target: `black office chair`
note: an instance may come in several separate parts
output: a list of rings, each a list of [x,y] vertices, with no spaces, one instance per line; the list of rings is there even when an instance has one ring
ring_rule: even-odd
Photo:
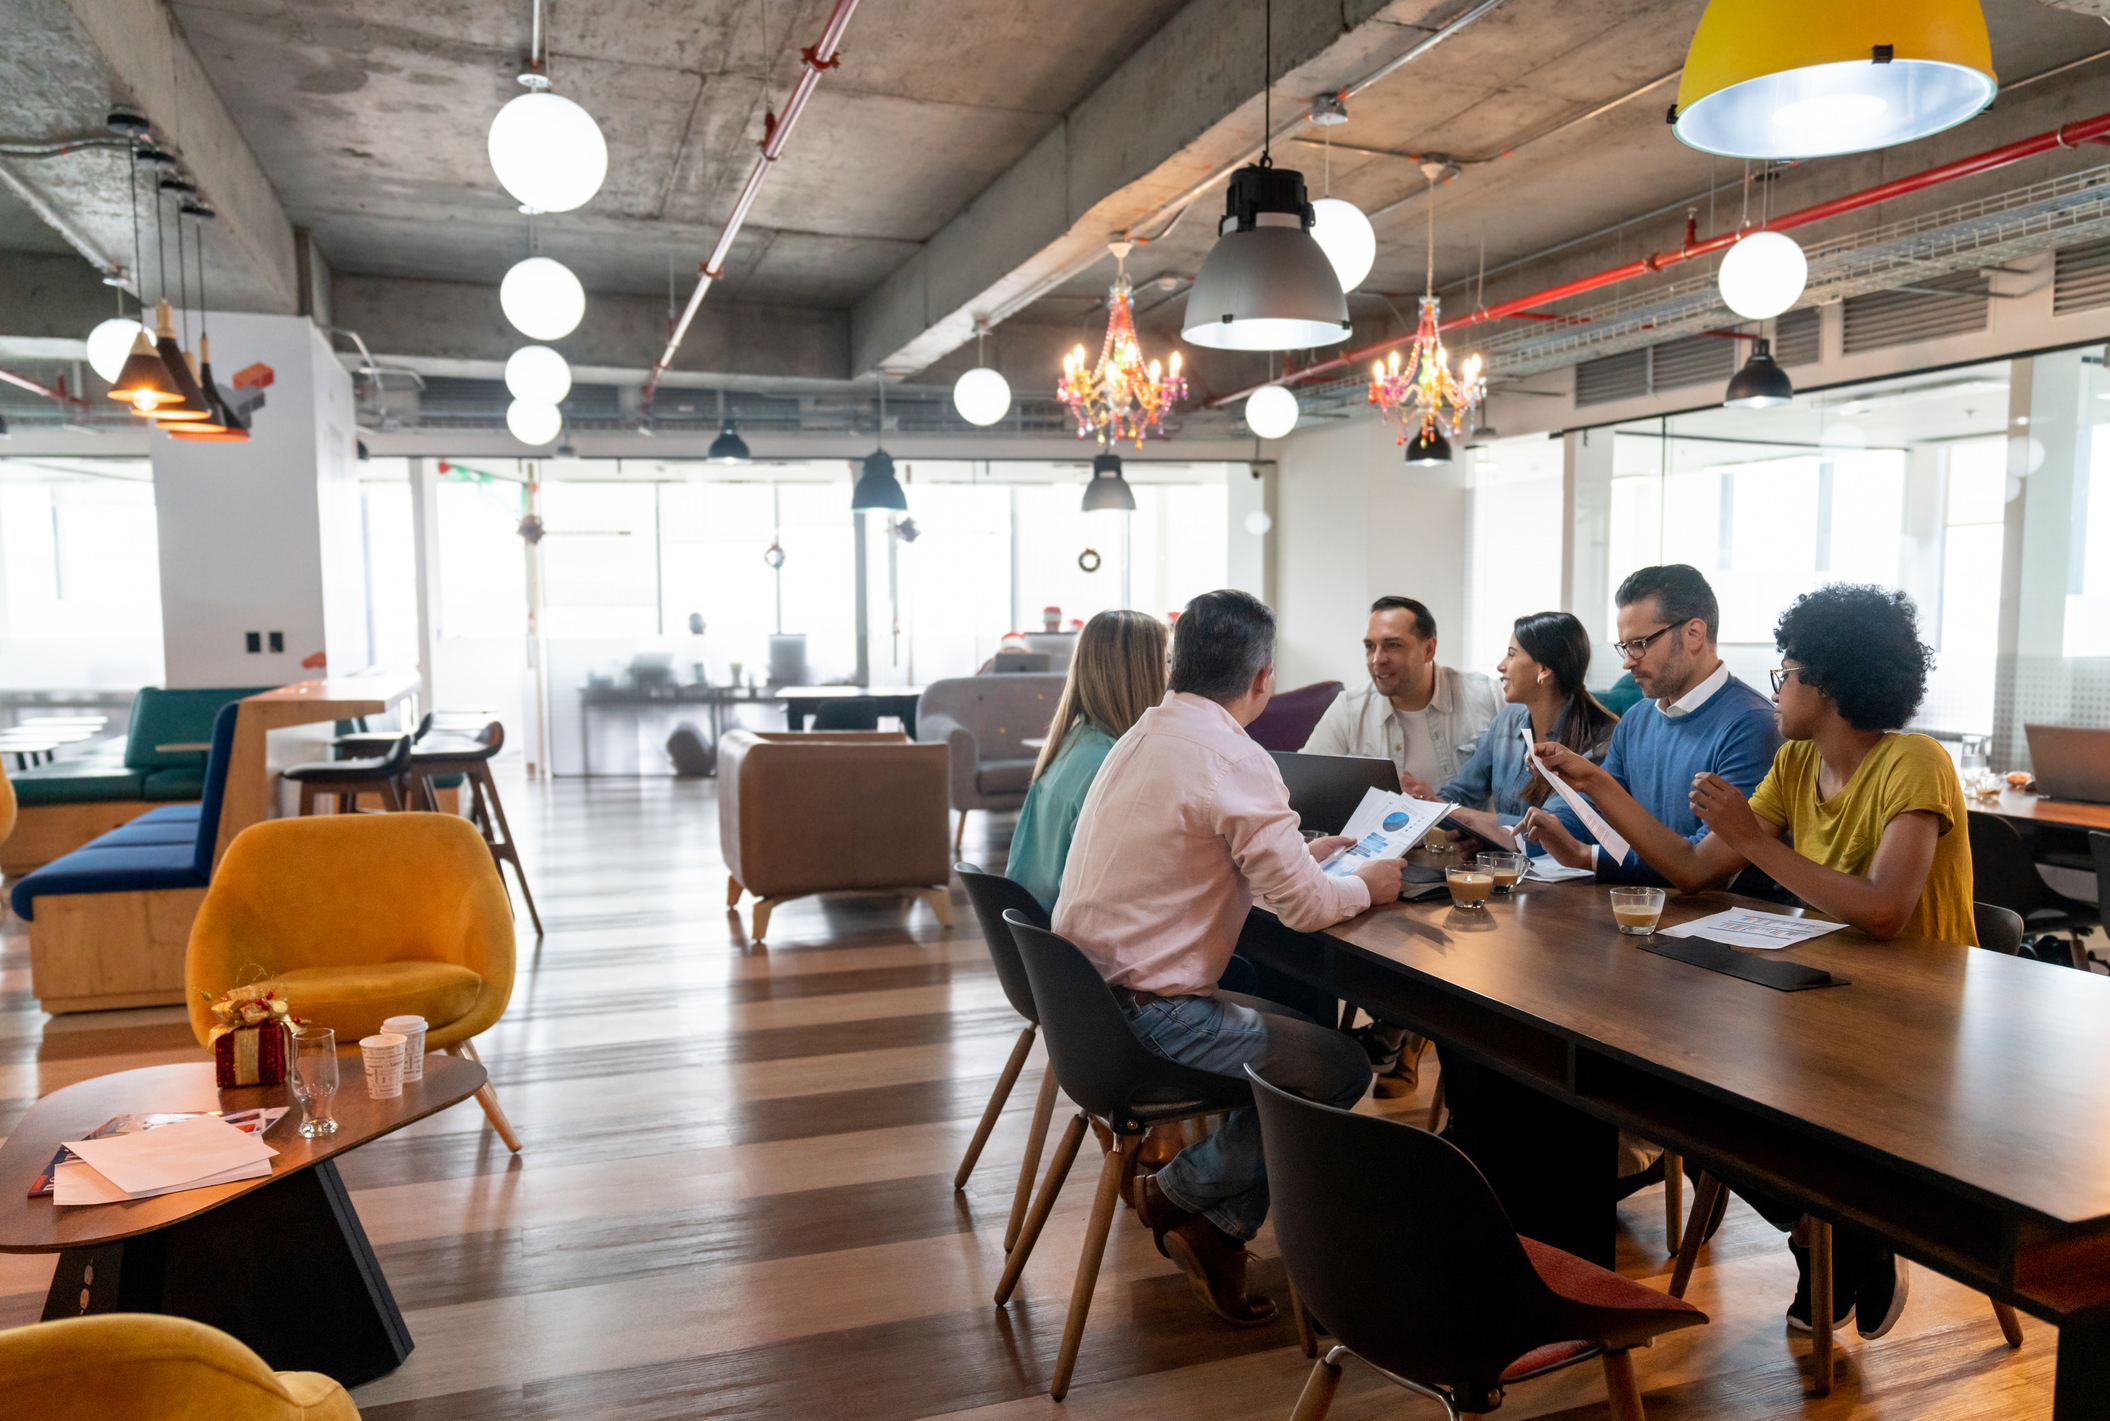
[[[2014,911],[1991,903],[1975,902],[1973,906],[1975,931],[1979,947],[2005,955],[2016,956],[2020,954],[2025,931],[2023,919]],[[2098,836],[2109,840],[2110,836]]]
[[[2110,900],[2110,833],[2091,831],[2088,836],[2098,889],[2098,914],[2100,915],[2104,903]],[[2090,960],[2103,963],[2110,968],[2110,960],[2091,956]]]
[[[1338,1344],[1316,1362],[1291,1421],[1320,1421],[1331,1405],[1344,1358],[1353,1354],[1409,1390],[1439,1400],[1453,1420],[1495,1410],[1507,1386],[1593,1359],[1602,1359],[1613,1417],[1637,1421],[1644,1415],[1629,1350],[1662,1334],[1709,1321],[1698,1308],[1560,1250],[1517,1235],[1487,1181],[1464,1154],[1445,1140],[1411,1125],[1307,1101],[1272,1086],[1247,1067],[1260,1117],[1276,1239],[1296,1293]]]
[[[1013,910],[1038,929],[1048,927],[1048,918],[1033,895],[1016,882],[963,861],[954,866],[983,932],[1000,985],[1013,1008],[1026,1021],[955,1175],[955,1189],[964,1188],[1028,1057],[1040,1026],[1027,974],[1004,913]],[[1025,1216],[1057,1093],[1057,1077],[1052,1065],[1044,1071],[1004,1239],[1007,1253],[1015,1246]]]
[[[2042,959],[2087,970],[2087,953],[2082,941],[2091,926],[2100,921],[2098,908],[2054,891],[2038,871],[2034,855],[2013,823],[1997,814],[1975,813],[1967,815],[1975,895],[1979,901],[2001,906],[2019,915],[2025,923],[2025,953]]]
[[[822,701],[814,717],[811,729],[818,731],[876,731],[878,727],[878,701],[871,697],[848,697]]]
[[[1000,1307],[1008,1301],[1049,1215],[1090,1123],[1096,1119],[1111,1131],[1118,1143],[1106,1156],[1082,1249],[1050,1395],[1060,1401],[1068,1391],[1105,1246],[1128,1164],[1149,1125],[1190,1120],[1253,1105],[1252,1091],[1244,1080],[1203,1071],[1161,1058],[1142,1045],[1097,969],[1074,945],[1013,909],[1003,913],[1022,958],[1056,1078],[1079,1109],[1063,1135],[994,1297]]]
[[[334,797],[336,813],[354,813],[360,794],[376,794],[390,812],[406,808],[400,783],[412,755],[412,736],[398,733],[388,738],[386,751],[369,756],[298,764],[283,770],[283,777],[300,785],[299,814],[312,815],[317,797]]]
[[[335,759],[365,758],[386,754],[392,742],[402,736],[400,731],[369,731],[366,717],[360,717],[351,722],[352,731],[334,736],[330,742]],[[411,735],[413,746],[424,740],[434,726],[434,714],[427,712]]]

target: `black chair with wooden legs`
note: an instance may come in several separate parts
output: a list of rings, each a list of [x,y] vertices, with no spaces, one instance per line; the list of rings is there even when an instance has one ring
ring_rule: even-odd
[[[1834,1311],[1831,1223],[1811,1216],[1806,1218],[1811,1268],[1811,1319],[1813,1388],[1818,1395],[1829,1394],[1832,1375],[1831,1359]],[[1730,1192],[1721,1180],[1703,1171],[1696,1182],[1692,1212],[1687,1222],[1668,1290],[1671,1296],[1682,1298],[1688,1287],[1699,1249],[1720,1223]],[[2021,915],[2009,909],[1983,902],[1974,904],[1974,925],[1980,948],[2018,957],[2026,929]],[[2017,1312],[2009,1303],[1988,1299],[2008,1347],[2019,1348],[2024,1341]]]
[[[1180,1122],[1251,1106],[1253,1093],[1244,1080],[1199,1070],[1156,1056],[1136,1037],[1107,984],[1077,947],[1013,909],[1003,914],[1023,962],[1056,1080],[1078,1108],[1057,1147],[994,1297],[1000,1307],[1010,1299],[1090,1126],[1096,1120],[1117,1139],[1103,1165],[1083,1244],[1050,1395],[1060,1401],[1069,1389],[1103,1254],[1129,1162],[1150,1125]]]
[[[470,741],[451,740],[411,751],[407,774],[414,801],[435,812],[439,807],[433,781],[436,776],[463,774],[471,794],[471,814],[497,862],[512,865],[538,937],[544,932],[489,765],[505,744],[502,724],[496,720],[488,722]]]
[[[1013,910],[1036,927],[1047,928],[1048,918],[1033,895],[1016,882],[963,862],[955,865],[988,946],[997,977],[1009,1003],[1026,1022],[1001,1073],[981,1119],[956,1171],[955,1188],[963,1190],[1025,1065],[1040,1027],[1029,981],[1004,913]],[[1057,1077],[1052,1065],[1044,1071],[1004,1239],[1005,1251],[1013,1249],[1021,1230],[1055,1103]]]
[[[1260,1119],[1276,1240],[1298,1297],[1336,1342],[1311,1372],[1290,1421],[1321,1421],[1330,1407],[1346,1357],[1357,1357],[1398,1385],[1442,1403],[1452,1421],[1481,1416],[1499,1406],[1507,1386],[1601,1358],[1614,1421],[1642,1421],[1643,1409],[1629,1351],[1661,1335],[1709,1320],[1699,1309],[1569,1254],[1517,1235],[1487,1181],[1464,1154],[1445,1140],[1411,1125],[1306,1101],[1271,1085],[1247,1067]]]
[[[300,784],[300,815],[311,815],[318,797],[334,797],[337,813],[355,813],[360,794],[378,795],[387,811],[402,811],[406,806],[399,786],[412,756],[412,739],[407,733],[391,737],[386,752],[371,756],[297,764],[286,769],[282,777]]]

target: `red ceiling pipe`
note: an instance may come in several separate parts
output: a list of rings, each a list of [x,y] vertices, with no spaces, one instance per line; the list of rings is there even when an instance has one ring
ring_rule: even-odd
[[[55,387],[48,387],[12,372],[0,368],[0,380],[30,392],[55,401],[63,405],[87,408],[85,402],[67,393],[63,377]]]
[[[2081,143],[2110,141],[2110,113],[2063,125],[2057,129],[1801,209],[1770,220],[1764,228],[1777,231],[1808,224],[1960,178],[1977,175],[2058,148],[2077,148]],[[1733,245],[1740,235],[1736,230],[1699,241],[1689,220],[1686,242],[1681,246],[1531,294],[1442,321],[1440,329],[1446,331],[1500,319],[1533,315],[1533,308],[1650,274]],[[1277,383],[1287,383],[1339,370],[1413,341],[1410,333],[1286,373]],[[1251,394],[1257,385],[1210,400],[1212,407],[1221,407]]]
[[[781,115],[772,115],[766,120],[761,152],[734,207],[720,239],[707,261],[700,268],[699,282],[642,389],[642,404],[649,407],[662,376],[668,369],[706,293],[722,273],[724,263],[768,175],[781,154],[798,119],[824,71],[839,66],[839,44],[859,0],[837,0],[818,42],[802,51],[803,72]]]

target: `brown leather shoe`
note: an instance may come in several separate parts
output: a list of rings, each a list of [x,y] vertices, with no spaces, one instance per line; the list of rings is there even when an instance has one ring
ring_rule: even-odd
[[[1242,1242],[1232,1240],[1205,1217],[1192,1216],[1162,1237],[1173,1259],[1180,1265],[1200,1301],[1212,1312],[1233,1326],[1254,1327],[1274,1321],[1277,1309],[1268,1297],[1249,1297],[1246,1290],[1246,1269],[1249,1255]]]
[[[1173,1256],[1166,1248],[1166,1236],[1168,1232],[1197,1217],[1173,1204],[1158,1185],[1154,1176],[1141,1176],[1134,1182],[1132,1193],[1135,1211],[1143,1224],[1151,1229],[1158,1252],[1169,1259]]]

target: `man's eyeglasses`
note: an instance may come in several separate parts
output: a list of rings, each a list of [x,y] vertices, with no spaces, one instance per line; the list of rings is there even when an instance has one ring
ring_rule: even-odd
[[[1788,677],[1797,675],[1806,668],[1797,667],[1773,669],[1768,673],[1773,691],[1776,695],[1781,691]],[[1810,684],[1803,680],[1802,684]]]
[[[1650,645],[1676,625],[1672,623],[1644,636],[1624,641],[1615,641],[1610,644],[1610,648],[1623,659],[1638,659],[1644,655]]]

